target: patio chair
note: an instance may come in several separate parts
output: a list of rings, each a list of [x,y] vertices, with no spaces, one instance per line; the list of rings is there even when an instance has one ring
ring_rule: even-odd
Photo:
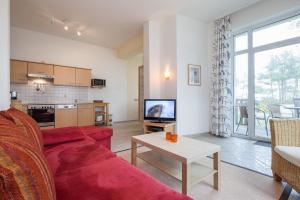
[[[293,116],[294,115],[289,116],[286,114],[282,113],[281,108],[282,106],[279,104],[270,104],[267,106],[270,113],[269,119],[270,117],[273,118],[292,118]]]
[[[300,193],[300,119],[271,119],[270,122],[271,132],[272,138],[271,136],[272,146],[272,165],[271,167],[273,172],[273,176],[274,180],[281,182],[283,178],[293,189]]]
[[[268,124],[267,126],[268,119],[266,114],[265,111],[262,110],[258,108],[255,108],[256,112],[255,113],[255,118],[258,122],[258,124],[260,120],[263,120],[265,125],[265,128],[267,136],[269,135],[268,132]],[[240,119],[239,120],[238,125],[235,131],[238,131],[238,129],[240,125],[245,119],[248,120],[248,110],[246,106],[239,106],[240,115]],[[247,136],[248,131],[248,127],[247,125],[246,134]],[[262,113],[262,115],[260,115],[257,113]],[[248,122],[247,120],[247,124],[248,126]]]
[[[240,125],[244,120],[248,120],[248,111],[246,106],[239,106],[240,116],[237,128],[236,128],[235,132],[238,131]],[[246,125],[247,123],[246,136],[248,132],[248,121],[247,121]]]
[[[270,112],[271,119],[272,118],[281,118],[281,111],[280,109],[281,105],[277,104],[271,104],[267,106]]]
[[[259,125],[260,124],[259,121],[262,120],[264,121],[265,128],[267,136],[269,135],[268,132],[268,118],[265,111],[261,109],[257,108],[254,109],[256,110],[255,117],[257,121]],[[261,115],[257,114],[259,113],[263,114]]]
[[[295,107],[300,107],[300,98],[294,98],[293,101]]]
[[[300,98],[294,98],[293,101],[295,107],[300,107]],[[299,110],[295,110],[295,116],[298,117],[299,117],[299,112],[298,114]]]

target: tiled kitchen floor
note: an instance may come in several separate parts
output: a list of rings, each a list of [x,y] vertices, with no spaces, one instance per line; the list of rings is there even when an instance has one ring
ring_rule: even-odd
[[[216,137],[209,134],[196,134],[188,137],[190,137],[201,140],[220,145],[222,149],[221,150],[221,160],[225,162],[229,163],[249,169],[267,175],[272,176],[271,167],[271,149],[270,144],[266,143],[262,143],[259,145],[254,141],[239,138],[235,137],[226,138]],[[130,149],[131,145],[131,136],[138,135],[143,133],[142,128],[142,123],[136,121],[127,122],[115,123],[113,127],[114,129],[114,134],[112,138],[112,150],[115,152],[124,151],[122,150]]]

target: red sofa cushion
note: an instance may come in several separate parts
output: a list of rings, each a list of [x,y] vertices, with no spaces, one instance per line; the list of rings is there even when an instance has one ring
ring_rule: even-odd
[[[70,143],[62,144],[52,148],[45,150],[44,153],[48,162],[51,163],[51,168],[54,175],[56,176],[63,173],[68,173],[70,170],[77,169],[95,164],[96,163],[102,163],[100,162],[109,158],[115,157],[116,155],[107,149],[99,145],[99,143],[89,138],[85,138],[84,140],[79,141]]]
[[[1,112],[0,114],[5,117],[8,118],[7,116],[9,116],[9,118],[13,119],[13,121],[19,129],[23,132],[25,136],[29,138],[32,142],[34,144],[42,151],[43,149],[43,142],[39,126],[38,126],[37,122],[28,115],[21,111],[14,108],[11,108],[5,112]]]
[[[52,174],[44,156],[38,147],[27,137],[20,131],[14,123],[12,123],[0,115],[0,187],[0,199],[44,199],[55,200],[56,198],[54,182]]]
[[[57,200],[67,200],[78,199],[85,200],[89,199],[110,200],[155,200],[159,199],[168,200],[187,200],[191,198],[174,191],[168,187],[131,165],[126,161],[120,158],[116,157],[115,158],[111,158],[90,166],[84,168],[76,169],[69,171],[68,172],[55,177],[55,181],[57,196]]]
[[[76,141],[81,140],[83,140],[85,137],[81,130],[76,127],[66,127],[68,128],[64,128],[46,129],[41,131],[43,136],[44,144],[44,146],[54,145],[63,143]]]
[[[89,126],[84,126],[79,128],[83,131],[83,133],[94,139],[98,141],[112,136],[113,134],[113,130],[110,128],[105,127]]]

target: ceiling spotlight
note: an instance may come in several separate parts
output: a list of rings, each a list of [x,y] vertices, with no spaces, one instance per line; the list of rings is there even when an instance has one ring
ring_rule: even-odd
[[[79,31],[77,31],[77,36],[81,36],[83,34]]]
[[[69,29],[69,27],[68,26],[64,26],[64,30],[68,31]]]

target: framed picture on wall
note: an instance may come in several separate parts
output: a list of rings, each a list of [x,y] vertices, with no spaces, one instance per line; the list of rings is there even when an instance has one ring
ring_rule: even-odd
[[[200,86],[201,84],[201,67],[202,66],[198,65],[189,64],[188,67],[188,84],[191,85]]]

